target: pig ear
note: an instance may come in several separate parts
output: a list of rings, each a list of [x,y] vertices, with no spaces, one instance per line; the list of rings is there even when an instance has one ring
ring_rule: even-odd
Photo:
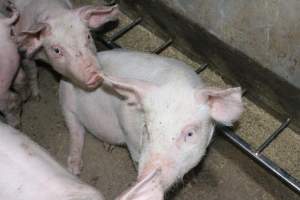
[[[206,103],[209,107],[209,111],[212,118],[216,121],[221,123],[225,125],[231,126],[233,122],[235,122],[240,116],[243,110],[242,98],[242,94],[240,86],[236,88],[231,88],[223,90],[215,88],[208,88],[200,89],[198,94],[197,97],[199,102],[202,103]]]
[[[162,187],[160,183],[160,179],[159,179],[161,172],[160,170],[156,170],[151,173],[146,177],[142,180],[134,185],[134,186],[124,193],[119,196],[116,200],[163,200],[164,193]]]
[[[32,56],[35,52],[41,48],[42,44],[43,38],[50,30],[50,25],[46,23],[37,23],[33,25],[26,31],[22,31],[18,37],[18,44],[20,48],[20,49],[25,51],[27,57],[28,57]]]
[[[106,23],[110,21],[111,21],[115,20],[118,13],[119,13],[117,4],[113,6],[100,6],[96,7],[92,6],[84,6],[77,9],[75,11],[80,17],[87,25],[88,27],[92,29],[96,29],[100,27]]]
[[[117,93],[126,98],[128,104],[133,105],[141,105],[143,99],[147,92],[148,92],[157,86],[149,82],[134,79],[130,79],[115,77],[105,75],[104,78],[105,82],[113,88]]]

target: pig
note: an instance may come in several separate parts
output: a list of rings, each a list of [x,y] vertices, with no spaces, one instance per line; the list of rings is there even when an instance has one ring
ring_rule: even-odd
[[[92,187],[84,183],[65,169],[56,161],[41,147],[25,135],[10,126],[0,122],[0,134],[1,132],[0,149],[0,199],[11,200],[59,200],[104,200],[102,194]]]
[[[79,8],[73,9],[70,0],[10,0],[20,12],[20,17],[14,28],[18,39],[19,48],[26,57],[22,62],[23,67],[27,73],[32,92],[32,96],[38,99],[39,95],[39,91],[37,79],[37,69],[34,60],[38,59],[42,60],[51,65],[53,69],[68,79],[73,81],[73,83],[87,90],[93,90],[101,84],[102,80],[99,72],[101,69],[96,57],[96,47],[89,31],[91,29],[97,29],[107,22],[115,20],[118,13],[118,6],[84,6]]]
[[[181,180],[185,173],[197,165],[205,153],[214,131],[215,123],[220,123],[230,126],[238,119],[243,110],[243,105],[241,97],[241,87],[225,89],[206,87],[190,66],[174,59],[145,53],[122,50],[112,50],[98,53],[98,59],[103,69],[104,75],[104,85],[94,91],[84,91],[66,80],[60,80],[59,97],[66,123],[70,133],[70,147],[68,161],[68,168],[74,174],[79,174],[82,166],[82,153],[85,130],[87,130],[104,142],[115,145],[127,144],[132,160],[137,164],[138,180],[142,179],[155,168],[161,168],[161,184],[164,191],[168,190],[176,181]]]
[[[103,195],[94,188],[81,181],[65,169],[46,152],[46,150],[41,147],[24,134],[4,123],[0,122],[0,131],[1,135],[0,146],[0,199],[11,200],[53,200],[57,199],[62,200],[104,200]],[[127,191],[120,195],[116,200],[161,200],[163,196],[159,178],[160,170],[155,170]]]
[[[15,77],[19,69],[19,64],[20,58],[18,53],[17,46],[11,34],[11,27],[18,17],[18,12],[14,9],[13,14],[10,18],[5,17],[4,15],[0,14],[0,39],[1,37],[0,46],[0,50],[1,48],[0,55],[0,111],[3,115],[6,122],[12,126],[16,127],[20,126],[20,121],[21,101],[18,94],[12,91],[11,89],[15,81]]]

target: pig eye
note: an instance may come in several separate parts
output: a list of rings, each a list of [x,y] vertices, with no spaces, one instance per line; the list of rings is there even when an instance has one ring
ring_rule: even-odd
[[[61,53],[59,52],[61,51],[57,48],[54,48],[54,52],[57,54]]]
[[[187,142],[192,139],[195,134],[195,130],[190,128],[188,129],[183,131],[182,135],[183,134],[184,143],[185,142]]]
[[[88,34],[87,39],[90,40],[91,40],[91,36],[92,35]]]
[[[60,57],[63,56],[63,51],[61,47],[57,46],[52,46],[51,48],[54,53],[56,57]]]

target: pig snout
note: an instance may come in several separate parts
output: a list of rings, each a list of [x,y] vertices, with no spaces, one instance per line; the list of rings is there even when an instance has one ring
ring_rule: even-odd
[[[150,156],[150,158],[145,162],[140,164],[139,170],[138,181],[142,180],[146,177],[152,172],[156,169],[161,169],[160,177],[162,186],[166,191],[177,179],[178,175],[175,171],[176,166],[174,161],[171,159],[166,157],[159,154],[154,154]]]
[[[83,88],[88,90],[92,90],[95,89],[101,85],[103,81],[103,77],[98,62],[94,61],[91,61],[92,59],[87,60],[79,61],[76,67],[73,65],[66,76],[71,79],[72,82],[76,83]]]
[[[89,89],[94,89],[100,85],[102,83],[103,79],[103,78],[100,72],[95,66],[96,65],[90,64],[85,67],[85,73],[86,73],[85,77],[86,77],[84,81],[85,86]]]

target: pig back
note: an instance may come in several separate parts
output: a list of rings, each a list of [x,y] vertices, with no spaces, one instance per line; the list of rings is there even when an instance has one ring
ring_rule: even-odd
[[[175,80],[177,82],[182,82],[182,84],[187,84],[193,87],[196,87],[202,84],[200,77],[197,75],[191,67],[180,61],[170,58],[160,56],[153,54],[132,51],[124,50],[111,50],[99,52],[97,56],[101,66],[103,67],[103,70],[106,74],[124,78],[136,79],[151,82],[160,85],[162,85]]]
[[[71,4],[69,0],[14,0],[12,1],[18,10],[23,11],[26,6],[28,5],[34,8],[33,6],[38,6],[36,7],[43,8],[43,9],[47,8],[47,6],[50,11],[54,4],[55,5],[62,7],[70,8],[71,6]],[[33,8],[32,10],[34,10]]]

